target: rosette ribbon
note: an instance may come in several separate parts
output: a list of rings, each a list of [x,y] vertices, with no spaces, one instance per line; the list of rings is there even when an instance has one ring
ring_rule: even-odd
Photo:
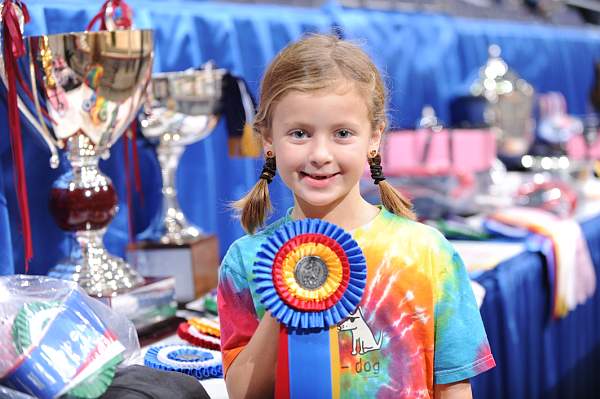
[[[204,348],[215,350],[220,350],[220,339],[217,337],[209,335],[200,331],[193,325],[188,322],[182,322],[178,327],[177,333],[179,337],[193,345]]]
[[[13,342],[1,344],[13,344],[20,355],[13,367],[0,377],[0,384],[9,386],[43,399],[53,399],[68,392],[70,397],[83,398],[94,398],[100,396],[111,383],[117,366],[122,360],[122,353],[125,349],[114,333],[107,328],[103,322],[87,304],[85,299],[78,291],[74,291],[62,302],[33,302],[25,304],[16,316],[12,328]]]
[[[339,398],[339,379],[340,367],[338,337],[336,325],[355,311],[361,299],[366,282],[366,262],[362,251],[351,235],[336,225],[317,219],[305,219],[286,223],[273,233],[262,245],[253,267],[254,281],[261,302],[281,324],[279,340],[275,393],[276,398]]]
[[[223,377],[221,352],[216,351],[204,350],[188,345],[171,344],[173,345],[154,346],[149,349],[144,358],[144,364],[148,367],[168,371],[174,371],[186,374],[194,377],[198,379],[219,378]]]

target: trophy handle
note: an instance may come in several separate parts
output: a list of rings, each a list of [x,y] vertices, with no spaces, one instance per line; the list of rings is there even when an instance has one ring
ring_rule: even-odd
[[[23,101],[17,92],[17,97],[18,107],[21,112],[34,128],[39,132],[51,153],[50,161],[50,167],[54,169],[58,168],[60,161],[57,148],[58,146],[50,135],[42,119],[38,121]],[[9,87],[8,86],[3,58],[0,54],[0,78],[5,87]],[[37,96],[37,91],[35,87],[35,83],[33,83],[34,87],[34,100],[37,112],[39,117],[41,111],[39,107],[39,102]]]
[[[37,83],[33,56],[30,45],[28,46],[29,68],[33,98],[34,103],[39,123],[38,131],[48,146],[52,154],[50,161],[50,166],[54,169],[58,167],[60,161],[58,155],[57,147],[62,147],[55,140],[49,131],[46,124],[43,119],[43,115],[39,101]]]

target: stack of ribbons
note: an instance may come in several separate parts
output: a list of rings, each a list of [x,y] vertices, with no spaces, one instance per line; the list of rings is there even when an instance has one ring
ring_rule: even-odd
[[[193,318],[188,321],[180,324],[177,331],[178,336],[189,343],[196,346],[208,349],[216,350],[220,350],[220,329],[218,324],[209,319],[201,318]]]
[[[145,283],[141,286],[115,297],[110,297],[102,298],[102,301],[112,308],[116,312],[126,317],[134,323],[135,327],[139,330],[153,324],[169,318],[176,315],[177,308],[177,304],[175,300],[175,282],[174,278],[154,278],[150,277],[145,279]]]
[[[260,301],[281,324],[279,339],[275,392],[276,398],[340,398],[340,364],[337,325],[355,311],[362,297],[366,281],[366,262],[362,251],[351,235],[336,225],[317,219],[306,219],[287,223],[274,232],[261,247],[253,268],[253,272]]]
[[[202,298],[202,305],[204,310],[209,313],[216,315],[218,314],[217,301],[217,292],[216,288],[206,293]]]
[[[194,377],[198,379],[219,378],[223,377],[222,362],[221,353],[217,351],[207,350],[188,345],[172,344],[174,345],[153,346],[147,352],[144,359],[144,364],[149,367],[161,370],[180,372]]]
[[[85,298],[77,291],[73,291],[64,302],[32,302],[24,304],[15,316],[10,332],[11,339],[2,343],[10,342],[18,356],[15,360],[13,367],[0,377],[1,383],[43,399],[55,398],[64,394],[78,398],[95,398],[101,395],[112,382],[117,366],[123,360],[122,354],[125,349],[115,336],[86,304]]]
[[[553,318],[561,318],[565,316],[578,305],[582,304],[595,294],[596,286],[596,274],[585,238],[577,221],[570,219],[563,219],[549,212],[535,208],[513,207],[498,211],[488,216],[485,225],[488,230],[505,236],[520,237],[527,237],[527,246],[529,250],[538,251],[544,255],[546,259],[549,285],[551,290],[551,309]]]

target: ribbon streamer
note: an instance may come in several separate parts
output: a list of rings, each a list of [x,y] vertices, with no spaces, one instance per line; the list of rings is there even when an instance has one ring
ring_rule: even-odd
[[[126,193],[128,209],[128,227],[129,243],[135,242],[135,222],[132,209],[133,203],[133,196],[131,186],[131,170],[129,152],[129,141],[132,145],[133,167],[135,190],[140,196],[140,201],[143,207],[143,195],[141,187],[141,176],[139,164],[139,155],[137,145],[137,123],[135,119],[130,125],[130,136],[127,132],[123,138],[125,167],[126,175]],[[110,5],[112,12],[111,18],[114,20],[115,27],[119,29],[131,29],[133,24],[132,17],[133,13],[132,10],[126,2],[122,0],[107,0],[103,4],[99,12],[95,15],[87,26],[86,30],[90,31],[99,20],[100,24],[99,30],[103,31],[112,28],[106,24],[107,10]],[[90,81],[90,86],[97,86],[102,76],[99,71],[93,70],[88,77]],[[120,9],[120,16],[115,19],[115,10]]]
[[[111,6],[113,13],[112,17],[117,28],[122,29],[130,29],[132,25],[132,10],[124,0],[106,0],[102,6],[100,11],[92,18],[86,29],[87,31],[91,31],[94,25],[100,20],[100,30],[107,30],[106,17],[106,12],[109,5]],[[119,7],[121,11],[121,16],[114,20],[114,10],[118,9]]]
[[[7,93],[8,101],[9,132],[11,140],[11,148],[13,160],[15,167],[15,177],[24,243],[25,271],[28,272],[29,262],[33,256],[33,251],[27,192],[27,187],[22,149],[21,126],[18,111],[16,80],[18,74],[17,59],[26,54],[18,17],[14,7],[20,6],[26,24],[29,20],[29,14],[24,3],[18,5],[11,0],[5,0],[2,11],[2,28],[3,50],[5,73],[8,83]]]
[[[131,187],[131,169],[129,151],[129,143],[131,142],[133,161],[134,184],[135,190],[140,196],[140,201],[143,207],[143,195],[141,187],[141,177],[139,165],[139,158],[137,144],[137,122],[133,120],[130,127],[131,138],[127,132],[123,135],[124,159],[126,177],[125,181],[126,185],[126,194],[128,210],[128,224],[129,242],[131,243],[135,242],[135,219],[133,211],[133,191]]]

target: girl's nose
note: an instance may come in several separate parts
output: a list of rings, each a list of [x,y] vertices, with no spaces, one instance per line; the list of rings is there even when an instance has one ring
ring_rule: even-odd
[[[308,157],[309,161],[312,165],[320,167],[321,166],[330,163],[333,159],[333,155],[332,150],[330,144],[326,138],[322,138],[315,135]]]

